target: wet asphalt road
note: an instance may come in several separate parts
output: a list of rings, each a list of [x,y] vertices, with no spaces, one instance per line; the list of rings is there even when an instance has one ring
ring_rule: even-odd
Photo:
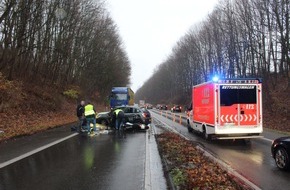
[[[145,171],[146,132],[129,132],[125,133],[119,132],[116,133],[91,137],[78,135],[35,154],[0,169],[0,190],[28,190],[39,189],[43,190],[50,189],[60,190],[69,189],[84,189],[88,190],[99,189],[106,189],[110,190],[121,189],[144,189]],[[0,155],[2,156],[6,148],[0,147]]]
[[[271,150],[270,152],[271,142],[263,139],[252,139],[250,144],[246,144],[242,141],[233,141],[229,140],[219,141],[206,141],[201,137],[195,134],[188,133],[187,128],[183,126],[153,112],[151,112],[152,116],[165,123],[167,127],[171,127],[191,140],[199,142],[203,146],[210,152],[217,157],[229,165],[239,173],[253,183],[262,189],[269,190],[283,190],[290,189],[290,172],[286,172],[278,170],[275,164],[274,160],[271,156]],[[266,131],[262,135],[269,139],[273,139],[283,135],[272,132]]]
[[[149,131],[145,132],[138,132],[116,133],[91,137],[77,135],[14,163],[0,168],[0,190],[51,189],[61,190],[66,189],[106,189],[110,190],[121,189],[144,189],[148,188],[155,189],[167,189],[160,181],[164,180],[160,169],[160,164],[153,158],[158,157],[156,153],[152,152],[151,156],[146,153],[151,145],[156,149],[156,145],[152,140],[153,138],[148,138]],[[252,140],[251,144],[245,144],[240,141],[216,141],[210,142],[206,141],[197,135],[188,133],[186,127],[183,126],[155,113],[151,113],[154,118],[163,122],[169,127],[174,129],[190,139],[198,142],[214,155],[225,162],[233,168],[239,173],[262,189],[276,190],[283,189],[290,189],[290,172],[285,172],[278,170],[271,156],[270,150],[271,142],[261,139]],[[72,134],[67,127],[65,128],[59,128],[29,137],[20,138],[9,142],[0,144],[0,164],[17,156],[35,149],[40,146],[45,145]],[[271,140],[282,135],[275,133],[266,131],[263,135]],[[151,163],[151,168],[146,165],[146,160]],[[152,176],[148,178],[148,173],[148,169]],[[144,143],[149,139],[149,144]],[[159,170],[154,167],[159,165]],[[156,182],[154,187],[151,182]]]

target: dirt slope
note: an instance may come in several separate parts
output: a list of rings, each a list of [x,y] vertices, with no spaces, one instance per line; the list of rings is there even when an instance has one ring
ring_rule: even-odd
[[[69,97],[63,93],[66,89],[51,85],[49,86],[41,86],[28,83],[24,83],[20,81],[7,81],[0,72],[0,132],[0,142],[13,137],[32,134],[41,131],[57,126],[77,121],[76,112],[76,106],[78,102],[74,99]],[[96,105],[98,111],[103,109]]]

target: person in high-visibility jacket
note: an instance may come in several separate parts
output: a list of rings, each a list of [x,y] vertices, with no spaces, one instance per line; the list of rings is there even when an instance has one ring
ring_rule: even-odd
[[[96,129],[96,118],[95,116],[96,112],[93,105],[89,102],[88,103],[85,107],[85,109],[84,114],[87,122],[86,129],[88,132],[89,134],[90,132],[90,126],[91,122],[93,124],[93,128],[94,132],[98,131]]]
[[[118,108],[118,110],[117,108],[114,112],[115,122],[115,126],[116,130],[119,130],[120,128],[121,125],[122,127],[124,120],[124,112],[123,110]]]

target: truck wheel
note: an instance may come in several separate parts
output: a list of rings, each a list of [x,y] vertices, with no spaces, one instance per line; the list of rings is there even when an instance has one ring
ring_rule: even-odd
[[[191,133],[193,132],[193,130],[188,124],[187,129],[188,127],[188,132]]]
[[[205,127],[203,127],[203,132],[202,133],[205,140],[211,140],[211,136],[209,133],[208,135],[205,129]]]
[[[246,145],[250,145],[251,143],[251,139],[243,139],[244,144]]]

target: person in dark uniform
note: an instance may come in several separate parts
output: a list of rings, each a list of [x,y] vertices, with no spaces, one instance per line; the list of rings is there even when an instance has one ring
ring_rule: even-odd
[[[83,124],[85,118],[84,115],[84,109],[85,101],[82,100],[78,106],[77,105],[76,111],[79,122],[79,124],[77,129],[78,133],[80,131]]]

